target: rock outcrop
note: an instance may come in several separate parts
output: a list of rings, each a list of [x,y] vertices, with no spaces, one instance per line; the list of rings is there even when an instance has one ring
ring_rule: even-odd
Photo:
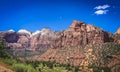
[[[110,35],[109,37],[110,34],[94,26],[90,24],[86,24],[83,22],[81,22],[74,20],[72,24],[68,29],[58,33],[57,33],[56,37],[57,35],[55,42],[54,48],[58,48],[62,47],[73,46],[83,45],[90,44],[102,44],[103,43],[111,41],[110,40]]]
[[[37,30],[37,35],[35,32],[33,35],[30,40],[30,47],[33,49],[40,50],[41,49],[48,50],[46,49],[51,48],[51,46],[53,43],[55,39],[55,34],[53,32],[52,33],[50,29],[44,29],[46,28],[42,29],[42,30],[38,32]]]
[[[120,43],[120,27],[116,32],[113,37],[114,38],[114,42],[118,43],[119,45]]]
[[[115,34],[120,34],[120,29],[119,27]]]
[[[7,48],[11,50],[16,54],[25,54],[23,53],[27,50],[32,51],[43,52],[47,50],[49,48],[50,48],[55,38],[55,36],[54,32],[53,32],[49,29],[45,28],[43,29],[40,31],[39,31],[32,33],[28,31],[23,29],[18,31],[19,32],[15,32],[12,30],[1,32],[0,33],[0,40],[2,40]]]

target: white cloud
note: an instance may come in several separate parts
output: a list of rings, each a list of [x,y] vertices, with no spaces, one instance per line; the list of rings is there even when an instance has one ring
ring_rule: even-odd
[[[109,5],[105,4],[107,5],[97,6],[93,9],[105,9],[110,7],[110,5]]]
[[[108,14],[106,13],[110,10],[106,9],[110,7],[110,5],[106,5],[108,4],[104,5],[101,5],[97,6],[93,9],[97,10],[94,12],[94,14],[99,15]]]
[[[109,11],[107,10],[98,10],[94,12],[96,15],[100,15],[105,14]]]

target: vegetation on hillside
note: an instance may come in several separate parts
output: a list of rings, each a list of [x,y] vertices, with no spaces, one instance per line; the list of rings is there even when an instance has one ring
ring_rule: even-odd
[[[16,72],[80,72],[78,71],[85,72],[83,71],[92,72],[100,72],[104,69],[103,68],[97,67],[89,67],[79,66],[81,67],[77,66],[76,67],[69,65],[71,64],[61,64],[56,62],[46,61],[39,61],[41,62],[35,61],[28,61],[24,62],[16,61],[14,58],[13,61],[12,59],[8,60],[10,59],[5,60],[3,59],[2,61],[12,67],[12,70]],[[11,62],[10,60],[11,60],[12,60]]]
[[[117,55],[115,54],[119,55],[120,53],[120,45],[113,43],[106,43],[102,45],[99,44],[93,45],[82,46],[70,48],[62,48],[55,53],[55,57],[57,57],[64,59],[64,57],[65,55],[70,57],[71,56],[77,56],[78,53],[79,55],[79,51],[81,52],[80,55],[82,54],[86,54],[86,58],[84,60],[91,62],[95,61],[94,62],[94,64],[90,65],[89,63],[87,66],[81,65],[76,66],[74,65],[74,61],[73,61],[69,59],[67,60],[65,64],[63,64],[64,62],[53,61],[47,60],[49,61],[21,61],[16,58],[16,59],[11,57],[9,53],[6,51],[5,46],[4,46],[2,41],[0,41],[0,62],[5,64],[7,65],[6,67],[16,72],[104,72],[102,71],[106,72],[110,72],[111,70],[110,68],[105,65],[108,64],[112,61],[111,60],[112,55]],[[98,60],[95,60],[92,58],[97,57]],[[103,63],[104,65],[102,68]],[[63,57],[58,57],[60,56],[61,56]],[[118,66],[117,66],[118,68],[120,67]],[[54,54],[53,52],[52,54]],[[67,58],[66,56],[65,58]]]
[[[0,39],[0,57],[5,58],[9,58],[10,56],[5,47],[2,41]]]

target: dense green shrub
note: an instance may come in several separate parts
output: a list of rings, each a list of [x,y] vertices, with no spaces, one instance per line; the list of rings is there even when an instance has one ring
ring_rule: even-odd
[[[24,64],[13,64],[14,71],[17,72],[26,72],[25,66],[26,67]]]
[[[11,58],[12,59],[4,59],[4,61],[3,62],[9,65],[12,65],[18,62],[16,60]]]
[[[111,69],[107,67],[105,67],[102,69],[106,72],[111,72]],[[118,72],[119,72],[119,71],[118,70]]]
[[[36,68],[37,70],[37,72],[63,72],[63,70],[66,70],[65,67],[55,67],[51,68],[46,65],[45,66],[42,64],[38,64],[40,65]]]
[[[16,63],[18,64],[13,64],[14,71],[17,72],[36,72],[36,71],[29,63],[28,65],[21,63]]]

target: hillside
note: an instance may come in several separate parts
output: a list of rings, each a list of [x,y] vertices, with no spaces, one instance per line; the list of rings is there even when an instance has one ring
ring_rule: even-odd
[[[7,65],[0,61],[0,72],[13,72],[8,65]]]
[[[93,65],[102,67],[109,66],[113,60],[113,59],[117,60],[114,62],[118,62],[119,65],[120,63],[119,59],[120,60],[119,56],[120,58],[120,45],[113,43],[104,43],[106,44],[103,44],[99,45],[101,44],[86,45],[84,46],[70,47],[55,49],[50,49],[38,58],[38,60],[51,61],[56,61],[62,63],[68,63],[68,62],[75,66],[89,66]],[[113,66],[116,64],[111,65]]]

